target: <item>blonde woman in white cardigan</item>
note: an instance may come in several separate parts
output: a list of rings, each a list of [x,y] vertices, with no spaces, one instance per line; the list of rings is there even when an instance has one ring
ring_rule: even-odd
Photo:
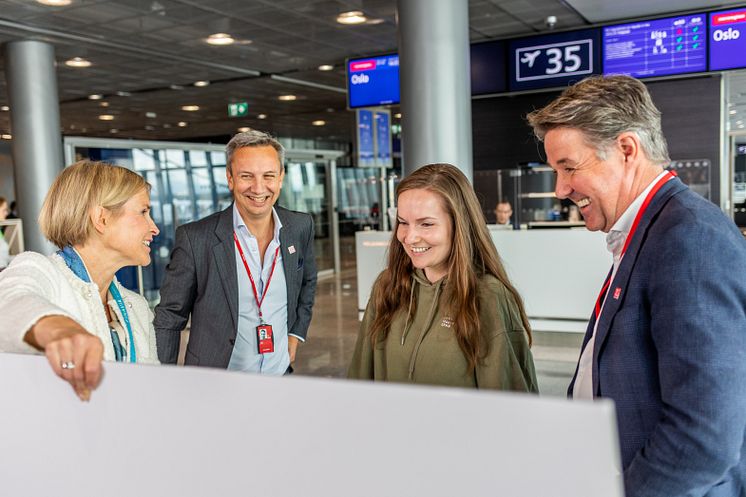
[[[101,379],[102,360],[144,363],[158,363],[151,312],[144,298],[122,287],[115,278],[115,272],[124,267],[150,264],[150,241],[160,232],[150,216],[149,184],[139,175],[125,168],[99,162],[81,161],[64,170],[56,179],[46,197],[39,219],[40,228],[45,236],[61,249],[49,257],[31,252],[20,254],[0,275],[0,315],[3,321],[0,331],[0,352],[44,353],[55,373],[73,386],[76,394],[86,401]]]

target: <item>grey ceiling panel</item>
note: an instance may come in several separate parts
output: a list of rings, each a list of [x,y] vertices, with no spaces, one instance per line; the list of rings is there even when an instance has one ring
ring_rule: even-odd
[[[273,80],[270,73],[336,88],[345,88],[344,59],[397,51],[396,0],[73,0],[71,7],[45,7],[32,0],[0,0],[0,18],[19,25],[0,27],[0,43],[22,38],[44,39],[55,45],[62,122],[67,134],[177,140],[234,133],[239,126],[249,125],[300,138],[331,136],[350,142],[354,131],[354,112],[347,111],[344,93]],[[582,27],[599,16],[630,17],[687,8],[688,0],[469,0],[471,40],[478,41],[500,37],[531,35],[547,32],[544,21],[547,15],[558,16],[558,29]],[[381,23],[356,26],[341,26],[334,21],[340,11],[361,10]],[[222,30],[247,43],[214,48],[204,42],[206,35]],[[250,109],[247,118],[232,119],[227,116],[227,103],[247,100]],[[64,60],[76,56],[88,57],[94,65],[86,70],[65,67]],[[0,55],[0,106],[7,103],[3,62]],[[108,108],[86,98],[92,93],[104,93]],[[0,133],[9,129],[9,113],[0,111]],[[203,107],[198,113],[183,112],[180,107],[193,102]],[[296,102],[279,102],[276,96],[289,93],[299,95]],[[331,72],[317,71],[318,64],[331,63],[337,67]],[[196,88],[190,84],[201,79],[213,81],[208,87]],[[97,120],[101,113],[115,114],[115,121],[108,122]],[[328,125],[319,128],[309,125],[315,119],[324,119]],[[25,26],[52,31],[45,34],[30,32]],[[261,71],[261,77],[249,76],[244,70]],[[185,129],[175,126],[180,120],[190,123]],[[116,91],[129,91],[130,97],[116,96]],[[172,84],[183,85],[183,90],[171,90]],[[156,118],[146,118],[145,112],[156,112]],[[265,121],[256,118],[259,113],[269,115]],[[119,129],[115,136],[108,130]]]
[[[625,0],[621,1],[603,0],[563,0],[591,23],[602,23],[610,21],[663,14],[680,11],[700,9],[705,10],[736,4],[743,4],[743,1],[721,0],[712,1],[702,0]]]

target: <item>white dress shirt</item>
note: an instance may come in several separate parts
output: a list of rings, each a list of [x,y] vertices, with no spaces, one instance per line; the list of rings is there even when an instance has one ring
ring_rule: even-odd
[[[669,172],[665,170],[653,180],[635,199],[614,224],[606,237],[607,249],[613,254],[613,267],[610,282],[614,280],[623,255],[622,250],[633,223],[646,197],[658,181]],[[593,354],[597,329],[606,301],[605,297],[599,315],[596,319],[592,335],[581,353],[576,377],[573,389],[573,398],[593,399],[594,395],[592,376]],[[606,293],[607,297],[613,285],[609,284]]]

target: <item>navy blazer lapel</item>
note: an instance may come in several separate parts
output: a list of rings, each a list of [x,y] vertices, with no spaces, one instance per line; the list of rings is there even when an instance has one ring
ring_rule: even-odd
[[[238,279],[236,271],[236,261],[233,234],[233,204],[221,213],[215,230],[215,234],[219,241],[212,249],[218,271],[220,275],[223,288],[233,324],[233,335],[237,330],[238,306]]]
[[[607,297],[605,301],[596,332],[594,351],[592,376],[594,385],[594,392],[597,392],[598,384],[598,354],[608,334],[609,329],[615,315],[619,310],[624,300],[629,281],[643,243],[651,226],[659,213],[672,196],[687,188],[677,177],[663,185],[653,198],[645,211],[621,261],[618,271],[609,287]]]

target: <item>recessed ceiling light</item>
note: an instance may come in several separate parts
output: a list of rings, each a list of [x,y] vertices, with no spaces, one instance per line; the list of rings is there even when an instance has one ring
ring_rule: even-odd
[[[185,105],[181,107],[181,110],[189,112],[193,112],[201,110],[199,109],[201,108],[197,105]]]
[[[735,115],[737,112],[737,110],[733,109],[735,110],[730,110],[729,113],[731,115]]]
[[[131,93],[126,91],[118,91],[117,90],[116,95],[123,97],[127,97],[131,96]]]
[[[322,120],[316,120],[312,122],[313,127],[314,126],[324,126],[326,123],[326,121]]]
[[[337,16],[336,21],[341,24],[350,25],[360,24],[367,21],[367,17],[365,17],[364,13],[360,11],[349,11],[341,13]]]
[[[196,87],[205,87],[210,85],[210,81],[204,80],[200,80],[202,81],[197,81],[192,84]]]
[[[330,71],[334,69],[334,66],[329,64],[325,64],[318,66],[318,70],[323,71]]]
[[[187,122],[181,121],[180,123],[179,121],[177,125],[180,127],[185,127],[189,124]]]
[[[52,6],[66,6],[71,4],[73,0],[37,0],[37,3],[39,3],[43,5]]]
[[[242,132],[247,132],[251,130],[251,128],[249,127],[241,127],[236,130],[238,131],[244,133]]]
[[[147,125],[143,128],[146,130],[151,131],[155,130],[155,127],[151,125]]]
[[[0,107],[0,111],[6,112],[10,110],[9,106],[5,105],[4,105]]]
[[[109,102],[103,101],[99,103],[100,106],[105,108],[110,106]]]
[[[262,113],[262,114],[257,115],[257,118],[262,120],[267,118],[267,115]]]
[[[88,96],[88,99],[93,100],[101,100],[103,97],[103,95],[99,94],[92,94]]]
[[[109,131],[110,133],[115,134],[119,132],[119,130],[117,129],[110,129]]]
[[[283,101],[293,101],[297,99],[297,97],[296,95],[288,94],[286,95],[280,95],[278,98],[278,100]]]
[[[164,128],[170,128],[171,126],[171,124],[167,123],[165,123],[161,126]]]
[[[65,65],[69,67],[80,68],[86,68],[91,66],[93,64],[89,60],[79,57],[74,57],[65,61]]]
[[[209,44],[219,46],[229,45],[235,42],[234,38],[230,34],[224,33],[216,33],[208,36],[205,41]]]
[[[148,118],[155,118],[157,117],[157,113],[153,112],[146,112],[145,115]]]
[[[10,134],[2,134],[1,136],[0,134],[0,138],[6,140],[10,140],[12,139],[12,135]]]
[[[401,113],[397,113],[393,116],[396,117],[394,118],[401,119],[402,116]]]
[[[171,84],[173,85],[170,85],[170,89],[175,90],[183,90],[184,88],[184,86],[175,84]]]
[[[110,121],[114,120],[115,116],[110,114],[103,114],[98,116],[98,119],[104,121]]]

